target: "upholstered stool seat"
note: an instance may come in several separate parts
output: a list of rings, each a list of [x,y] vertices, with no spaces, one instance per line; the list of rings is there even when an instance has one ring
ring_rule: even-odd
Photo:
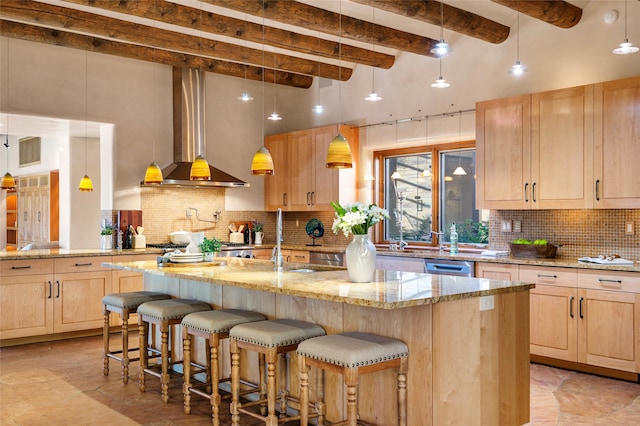
[[[135,313],[139,305],[146,302],[158,300],[169,299],[169,295],[157,292],[143,291],[135,292],[117,293],[105,295],[102,300],[104,320],[103,333],[104,348],[103,355],[103,361],[104,365],[103,370],[105,376],[109,374],[109,358],[114,359],[121,362],[123,368],[122,375],[123,383],[128,383],[129,369],[129,365],[131,361],[136,361],[140,358],[130,358],[128,353],[139,349],[137,348],[129,348],[128,343],[128,330],[130,314]],[[112,311],[120,314],[122,324],[121,331],[122,349],[117,351],[110,351],[110,315]]]
[[[359,375],[390,368],[398,368],[397,385],[398,413],[398,425],[403,426],[407,425],[406,377],[408,366],[408,346],[403,342],[392,338],[360,332],[343,333],[319,337],[306,340],[299,345],[297,349],[300,378],[300,425],[307,425],[309,416],[309,396],[308,379],[310,366],[339,373],[344,376],[347,390],[347,419],[331,425],[341,425],[356,426],[358,421],[357,403],[358,399],[357,388]],[[324,425],[324,401],[318,401],[318,425]]]
[[[174,360],[169,351],[169,328],[180,323],[185,316],[195,312],[212,310],[206,302],[184,299],[169,299],[147,302],[142,304],[137,308],[140,345],[140,362],[139,383],[140,391],[145,392],[145,374],[150,374],[161,379],[162,402],[168,402],[169,374],[169,366],[181,362],[180,360]],[[149,324],[159,325],[161,336],[161,347],[160,354],[161,360],[160,373],[153,368],[149,368],[147,356],[149,349]]]
[[[219,344],[221,339],[228,338],[229,332],[234,326],[245,323],[266,320],[264,316],[258,313],[249,311],[232,309],[205,311],[191,313],[184,317],[181,323],[183,330],[183,368],[184,382],[183,386],[184,402],[184,410],[186,414],[191,414],[190,399],[192,393],[208,398],[212,407],[212,417],[214,426],[220,425],[219,410],[221,398],[218,386],[221,381],[218,362]],[[191,377],[192,373],[192,353],[193,336],[206,338],[206,382],[203,384],[212,390],[205,392],[192,385]]]
[[[278,320],[264,321],[241,324],[234,327],[229,332],[231,356],[232,395],[231,412],[233,426],[238,426],[241,413],[263,420],[266,426],[277,426],[279,421],[284,422],[297,419],[298,417],[287,417],[287,401],[293,398],[288,397],[285,366],[277,362],[284,360],[283,354],[296,350],[299,344],[309,338],[325,335],[324,329],[316,324],[304,321],[285,319]],[[240,349],[258,352],[260,358],[266,359],[267,376],[266,381],[266,393],[264,383],[264,374],[260,376],[261,387],[259,400],[244,404],[240,403]],[[279,367],[280,373],[280,419],[276,414],[276,371]],[[258,404],[264,407],[265,401],[267,406],[266,414],[262,408],[260,414],[247,409]]]

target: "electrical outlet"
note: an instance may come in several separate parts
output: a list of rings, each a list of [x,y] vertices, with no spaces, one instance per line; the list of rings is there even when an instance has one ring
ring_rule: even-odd
[[[299,220],[296,220],[296,227],[299,227]]]
[[[494,308],[494,298],[493,294],[488,296],[481,296],[480,299],[480,311],[493,310]]]
[[[517,220],[513,222],[513,232],[518,233],[522,232],[522,230],[521,221]]]
[[[511,221],[509,221],[503,220],[501,223],[501,231],[504,232],[511,232]]]
[[[625,234],[629,235],[633,235],[634,233],[634,223],[632,222],[627,222],[625,226]]]

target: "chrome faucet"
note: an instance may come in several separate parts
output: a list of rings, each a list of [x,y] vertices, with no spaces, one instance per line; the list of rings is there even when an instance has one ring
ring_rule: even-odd
[[[444,232],[442,232],[430,231],[431,236],[436,235],[438,240],[439,246],[439,250],[440,252],[444,252],[444,248],[443,243]]]
[[[278,207],[277,211],[276,226],[276,246],[274,247],[273,260],[275,267],[275,272],[283,272],[283,258],[281,250],[281,243],[283,239],[282,220],[282,209]]]

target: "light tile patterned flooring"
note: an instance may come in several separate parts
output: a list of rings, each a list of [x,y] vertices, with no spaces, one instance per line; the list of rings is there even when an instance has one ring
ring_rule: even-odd
[[[107,378],[102,375],[102,338],[98,336],[63,341],[19,346],[0,349],[0,425],[161,425],[211,425],[209,402],[199,397],[193,397],[192,415],[183,414],[180,379],[174,380],[170,391],[171,401],[167,404],[161,404],[157,379],[149,379],[147,392],[140,393],[137,386],[137,363],[131,367],[132,376],[128,385],[122,385],[119,363],[111,362],[111,373]],[[640,425],[640,384],[599,377],[533,364],[531,368],[531,425]],[[223,402],[222,425],[230,424],[227,402]],[[258,421],[243,418],[243,426],[260,425]]]

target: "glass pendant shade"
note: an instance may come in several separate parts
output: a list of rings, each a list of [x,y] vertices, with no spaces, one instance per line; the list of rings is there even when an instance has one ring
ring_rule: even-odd
[[[393,180],[396,180],[401,178],[402,177],[401,174],[397,171],[396,171],[389,177]]]
[[[436,80],[436,82],[431,84],[431,87],[436,88],[445,88],[450,87],[450,84],[446,82],[444,78],[442,76],[438,76],[440,77]]]
[[[624,42],[620,43],[619,47],[611,51],[615,54],[629,54],[638,52],[640,50],[639,48],[634,46],[625,38]]]
[[[525,66],[518,60],[517,60],[510,70],[510,73],[517,76],[520,75],[524,74],[527,70]]]
[[[382,99],[374,90],[364,99],[367,101],[374,102],[382,100]]]
[[[192,164],[190,174],[190,180],[210,180],[211,178],[210,172],[209,165],[206,159],[200,155],[198,155],[195,160]]]
[[[312,109],[312,111],[318,114],[319,114],[323,113],[324,109],[323,105],[319,104],[316,104]]]
[[[423,177],[431,177],[432,175],[431,171],[428,169],[426,169],[421,173]]]
[[[12,191],[16,189],[16,185],[15,180],[12,175],[8,172],[3,176],[1,183],[0,188],[4,190],[7,190]]]
[[[156,162],[152,162],[147,168],[145,173],[144,182],[146,184],[161,184],[163,181],[163,177],[162,172],[160,168]]]
[[[91,178],[87,175],[85,174],[81,180],[79,186],[79,190],[82,192],[92,192],[93,190],[93,184]]]
[[[274,175],[274,167],[273,160],[270,153],[267,148],[263,146],[254,154],[251,166],[252,175]]]
[[[443,56],[453,51],[449,46],[448,43],[446,43],[444,39],[441,39],[436,45],[430,52],[438,56]]]
[[[334,137],[330,144],[328,151],[326,162],[326,168],[352,168],[352,157],[350,147],[348,142],[342,134],[338,133],[338,135]]]
[[[275,111],[268,116],[269,121],[270,120],[273,121],[277,121],[282,120],[282,117]]]
[[[453,172],[452,174],[455,175],[466,175],[466,171],[460,166],[458,166]]]
[[[245,91],[236,99],[246,102],[254,100],[254,99],[249,93]]]

